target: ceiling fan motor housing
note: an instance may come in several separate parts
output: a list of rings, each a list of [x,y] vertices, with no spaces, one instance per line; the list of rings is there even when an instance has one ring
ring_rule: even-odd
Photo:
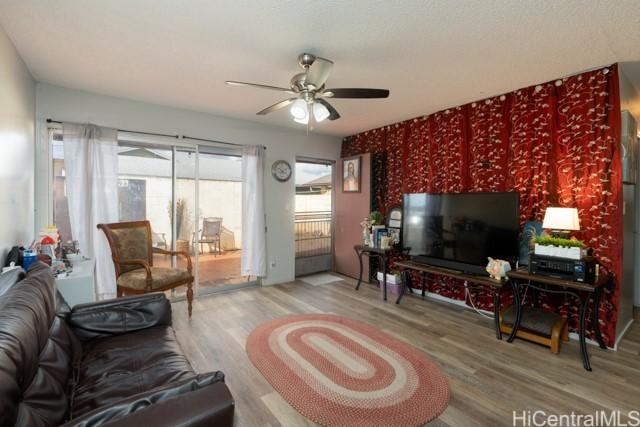
[[[295,92],[299,92],[305,90],[306,77],[306,73],[301,73],[294,75],[290,82],[291,90],[292,88]]]
[[[303,53],[299,55],[298,60],[300,67],[306,70],[307,69],[312,65],[316,58],[316,56],[308,53]]]

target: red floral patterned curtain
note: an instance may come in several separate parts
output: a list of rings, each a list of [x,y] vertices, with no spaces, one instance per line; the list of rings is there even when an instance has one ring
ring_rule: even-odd
[[[417,193],[426,192],[427,186],[433,173],[431,167],[430,145],[423,142],[431,139],[429,131],[429,122],[426,117],[411,120],[407,125],[407,137],[405,147],[405,161],[403,165],[403,193]]]
[[[511,123],[508,119],[511,106],[511,97],[502,96],[497,98],[491,99],[476,103],[472,103],[468,108],[469,132],[469,176],[470,180],[469,191],[476,192],[503,192],[507,190],[508,174],[510,169],[509,164],[509,155],[510,151],[509,140]]]
[[[517,191],[520,195],[520,221],[541,220],[547,206],[578,207],[582,229],[578,236],[590,246],[603,267],[616,275],[615,290],[606,293],[599,309],[604,341],[610,345],[614,344],[622,260],[622,187],[620,152],[620,108],[617,65],[609,67],[519,90],[507,94],[345,138],[342,148],[343,157],[368,152],[382,154],[385,159],[385,186],[379,186],[381,210],[401,203],[403,193],[416,192],[451,193],[471,191]],[[577,305],[572,301],[543,295],[540,302],[545,308],[565,314],[574,328],[577,324]],[[448,279],[436,278],[428,284],[429,290],[452,298],[465,299],[464,292],[447,285]],[[473,294],[477,306],[492,311],[492,300],[485,295]]]
[[[406,132],[406,124],[402,123],[391,126],[387,131],[386,158],[387,182],[386,199],[384,207],[384,212],[389,207],[402,204],[404,171],[403,169],[404,159],[404,151]]]

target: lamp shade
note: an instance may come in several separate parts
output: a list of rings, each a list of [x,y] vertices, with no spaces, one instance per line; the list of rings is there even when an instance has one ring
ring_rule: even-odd
[[[575,231],[580,230],[578,210],[575,208],[548,207],[546,210],[543,222],[543,228],[555,230],[568,230]]]

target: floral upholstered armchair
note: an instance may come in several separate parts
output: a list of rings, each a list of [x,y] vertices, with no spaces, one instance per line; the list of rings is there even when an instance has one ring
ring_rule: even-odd
[[[152,231],[149,221],[134,221],[97,225],[106,235],[111,251],[116,273],[117,292],[119,297],[124,295],[166,291],[181,286],[187,286],[188,313],[190,318],[192,313],[193,287],[192,263],[189,254],[185,252],[173,251],[153,247]],[[187,268],[179,268],[157,267],[153,265],[153,253],[182,256],[186,258]]]

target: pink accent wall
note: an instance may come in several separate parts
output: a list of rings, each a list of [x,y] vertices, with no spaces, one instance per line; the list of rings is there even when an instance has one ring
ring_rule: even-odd
[[[342,180],[343,174],[341,158],[337,163],[337,176],[335,200],[335,219],[336,223],[335,250],[335,268],[336,272],[352,277],[357,278],[359,270],[358,260],[354,250],[354,245],[362,243],[362,235],[360,223],[370,212],[371,188],[371,155],[367,153],[361,155],[361,193],[346,193],[342,191]],[[363,277],[366,281],[369,276],[368,261],[365,256],[364,260]]]

